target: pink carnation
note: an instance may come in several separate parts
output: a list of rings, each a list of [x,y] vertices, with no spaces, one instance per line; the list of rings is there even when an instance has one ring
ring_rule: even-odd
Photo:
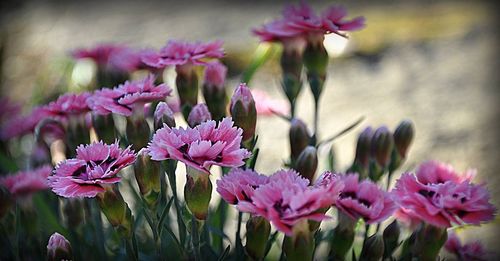
[[[9,191],[14,197],[24,197],[38,191],[43,190],[48,188],[47,179],[50,174],[52,170],[52,166],[46,165],[36,169],[28,171],[21,171],[14,174],[10,175],[0,178],[0,184],[6,187]]]
[[[141,63],[139,54],[133,50],[129,48],[124,45],[116,44],[100,44],[94,47],[86,49],[84,48],[76,50],[72,52],[72,56],[76,59],[88,58],[93,60],[97,65],[109,68],[109,69],[127,72],[130,72],[136,69]]]
[[[489,202],[490,197],[486,188],[482,185],[476,185],[471,183],[468,177],[461,178],[451,168],[444,172],[441,164],[433,162],[424,164],[419,168],[417,176],[409,173],[404,174],[397,182],[396,187],[393,191],[396,201],[406,214],[413,218],[417,218],[432,225],[440,227],[449,227],[453,224],[473,224],[477,225],[483,222],[493,220],[496,210],[493,205]],[[433,164],[438,164],[433,168],[429,167]],[[433,170],[428,173],[427,170]]]
[[[148,52],[143,55],[142,60],[147,65],[158,68],[163,68],[170,65],[182,65],[190,63],[194,65],[202,65],[206,64],[206,58],[220,58],[224,56],[224,51],[222,47],[223,41],[216,41],[205,43],[197,42],[193,43],[171,40],[157,53]]]
[[[424,184],[436,184],[445,183],[446,181],[450,181],[456,183],[467,181],[471,181],[476,174],[476,170],[468,170],[464,173],[460,174],[455,171],[451,165],[443,163],[436,161],[428,161],[421,164],[418,168],[416,172],[417,179]]]
[[[0,131],[0,139],[7,140],[15,137],[19,137],[27,134],[33,132],[38,123],[44,119],[49,117],[50,113],[43,107],[35,107],[29,115],[22,116],[18,116],[9,120],[2,124]]]
[[[484,248],[482,244],[478,241],[462,245],[459,238],[453,233],[449,233],[447,242],[445,244],[445,249],[449,252],[455,254],[459,260],[465,260],[484,261],[488,260],[487,256],[487,252]]]
[[[339,196],[336,206],[344,213],[356,220],[361,217],[365,222],[369,224],[381,222],[391,215],[396,210],[397,206],[390,195],[390,194],[382,190],[374,183],[368,180],[359,181],[358,174],[347,174],[340,177],[340,180],[344,183],[344,187]]]
[[[339,31],[353,31],[362,29],[365,25],[365,17],[357,17],[351,20],[344,20],[347,15],[347,11],[343,7],[339,6],[331,6],[323,13],[322,18],[322,25],[324,30],[329,33],[334,33],[342,35]]]
[[[337,200],[339,191],[342,187],[341,183],[335,183],[330,186],[324,185],[308,186],[309,182],[307,179],[303,178],[296,172],[292,170],[281,170],[269,177],[269,182],[256,188],[251,197],[251,201],[239,201],[237,207],[240,211],[247,212],[264,217],[272,223],[277,229],[290,236],[292,233],[293,226],[301,220],[306,219],[320,221],[328,217],[320,210],[329,207]]]
[[[135,161],[136,155],[130,148],[120,149],[118,142],[110,145],[106,144],[102,142],[85,145],[80,145],[76,151],[77,153],[76,158],[66,160],[57,165],[54,171],[54,175],[48,177],[50,187],[52,188],[53,192],[60,196],[67,197],[94,197],[99,193],[105,190],[104,186],[118,182],[122,179],[116,176],[118,172]]]
[[[87,104],[87,100],[90,96],[90,93],[86,92],[80,94],[75,94],[69,93],[62,95],[55,101],[51,102],[47,105],[43,107],[47,112],[50,116],[58,120],[66,120],[72,116],[79,116],[91,111]]]
[[[220,180],[217,180],[217,191],[221,196],[227,203],[237,205],[241,201],[251,201],[251,197],[253,196],[255,189],[269,182],[269,177],[259,174],[254,171],[249,169],[245,170],[237,168],[233,168],[228,174],[223,176]]]
[[[216,121],[207,121],[193,128],[188,127],[185,129],[181,127],[177,128],[171,128],[165,125],[164,127],[156,131],[148,147],[149,153],[153,160],[161,161],[167,159],[173,159],[181,161],[187,165],[202,171],[208,173],[211,165],[216,165],[228,167],[237,167],[244,164],[244,160],[252,154],[244,148],[240,148],[240,144],[242,139],[242,129],[233,126],[233,122],[231,118],[224,118],[216,128]]]
[[[131,82],[126,80],[126,82],[113,89],[104,88],[95,92],[87,101],[89,107],[95,112],[102,115],[106,115],[110,113],[114,113],[126,116],[131,116],[133,111],[134,107],[140,106],[146,103],[165,99],[171,92],[171,90],[166,84],[155,85],[155,80],[154,76],[150,75],[143,79]]]
[[[254,89],[250,91],[255,101],[256,110],[259,115],[268,116],[275,114],[273,113],[278,113],[284,115],[289,115],[289,106],[287,102],[283,100],[274,99],[269,96],[266,92]]]

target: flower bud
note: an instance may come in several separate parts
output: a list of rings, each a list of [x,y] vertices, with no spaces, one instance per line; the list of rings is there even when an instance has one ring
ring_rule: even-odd
[[[355,226],[357,221],[351,218],[342,212],[338,212],[338,224],[333,231],[333,234],[331,243],[331,247],[329,255],[329,260],[344,260],[346,255],[349,251],[354,241],[355,235]]]
[[[393,146],[393,138],[389,130],[384,126],[377,129],[373,135],[371,142],[371,155],[375,160],[378,165],[384,168],[388,165],[391,153]]]
[[[172,128],[176,126],[176,124],[173,112],[169,106],[166,102],[159,102],[155,110],[154,115],[154,129],[157,130],[163,127],[163,123]]]
[[[380,235],[376,234],[374,234],[366,239],[363,244],[363,247],[360,256],[360,260],[373,261],[377,261],[382,260],[383,255],[384,251],[384,243],[383,239]]]
[[[242,141],[246,141],[252,138],[255,133],[257,114],[254,100],[250,90],[245,83],[241,83],[235,90],[233,95],[231,99],[230,111],[235,125],[243,129],[243,136]]]
[[[398,223],[395,219],[392,223],[387,226],[383,232],[384,248],[384,259],[389,258],[391,257],[394,250],[398,247],[399,243],[400,228]]]
[[[187,121],[190,127],[194,128],[196,126],[208,120],[212,120],[211,115],[206,104],[202,103],[195,106],[194,106],[189,115]]]
[[[98,194],[96,198],[99,206],[111,225],[115,228],[120,236],[127,238],[131,238],[133,230],[133,220],[131,211],[124,199],[119,191],[117,186],[110,187],[106,187],[106,190],[103,192]]]
[[[211,198],[212,190],[212,184],[208,174],[187,166],[186,183],[184,189],[184,197],[187,205],[189,209],[196,219],[201,220],[206,220],[208,213],[209,203]]]
[[[446,242],[447,238],[447,233],[446,228],[440,228],[428,224],[422,223],[421,224],[414,233],[415,233],[415,240],[412,247],[411,252],[412,257],[415,257],[419,260],[436,260],[437,257],[441,249]]]
[[[221,120],[222,118],[226,116],[227,110],[228,100],[224,84],[227,72],[227,67],[219,62],[210,62],[206,67],[205,74],[205,78],[202,91],[207,105],[213,119],[217,121]]]
[[[393,137],[394,141],[394,145],[401,158],[406,158],[407,152],[408,149],[413,139],[415,131],[414,126],[412,122],[408,120],[403,120],[398,126],[394,132]]]
[[[148,124],[145,118],[139,118],[127,117],[126,124],[126,135],[128,143],[135,151],[139,151],[140,149],[145,148],[148,144],[151,132]]]
[[[304,64],[307,70],[307,76],[310,87],[316,102],[318,101],[321,94],[323,90],[324,83],[326,78],[326,71],[329,59],[328,54],[322,42],[323,42],[324,36],[322,35],[313,41],[309,41],[304,52]]]
[[[356,148],[355,159],[354,161],[361,164],[364,168],[368,167],[370,156],[370,150],[371,142],[373,135],[373,131],[371,127],[366,127],[360,134],[358,137]]]
[[[47,258],[49,261],[72,260],[73,260],[71,244],[70,243],[65,237],[56,232],[49,238],[49,239],[47,247]]]
[[[302,177],[306,178],[312,183],[317,168],[318,162],[317,151],[315,147],[313,146],[307,146],[300,154],[296,162],[295,167],[295,168],[299,173]]]
[[[291,125],[289,133],[290,146],[292,162],[296,160],[301,152],[309,145],[311,137],[307,128],[304,122],[299,119],[294,118],[291,122]]]
[[[104,115],[100,115],[96,113],[92,113],[92,126],[98,138],[98,140],[101,140],[108,144],[110,144],[114,142],[117,137],[116,134],[115,128],[115,124],[113,119],[112,114]]]
[[[281,58],[281,65],[283,78],[282,87],[290,103],[294,109],[296,99],[301,90],[302,84],[303,55],[304,48],[306,43],[303,37],[295,37],[283,42],[284,48]],[[292,110],[292,115],[294,113]]]
[[[180,102],[181,111],[185,119],[187,119],[193,107],[197,104],[198,96],[198,77],[195,70],[194,66],[189,63],[188,64],[180,65],[176,66],[177,77],[176,78],[176,84]]]
[[[294,261],[297,260],[297,261],[312,260],[314,252],[315,245],[315,241],[313,233],[309,230],[309,226],[307,219],[303,219],[293,226],[293,236],[285,236],[282,247],[284,252],[286,256],[286,260]]]
[[[251,216],[246,225],[246,242],[245,249],[247,254],[254,260],[262,260],[265,256],[265,252],[267,243],[270,233],[271,226],[269,222],[265,218],[258,216]]]
[[[134,169],[135,177],[139,187],[140,192],[149,207],[154,207],[158,201],[160,192],[160,162],[151,160],[146,151],[143,149],[138,153],[138,157],[134,163]]]

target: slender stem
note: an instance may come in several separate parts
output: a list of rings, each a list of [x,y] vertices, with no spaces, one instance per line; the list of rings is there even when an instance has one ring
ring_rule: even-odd
[[[370,228],[370,226],[371,225],[367,224],[365,226],[364,237],[364,241],[362,242],[365,242],[366,241],[368,237],[368,233]]]
[[[177,219],[178,228],[180,240],[181,244],[184,244],[186,236],[186,231],[185,226],[182,219],[182,211],[181,207],[179,203],[177,192],[176,181],[175,173],[175,169],[171,168],[169,162],[166,163],[167,168],[167,172],[169,183],[171,187],[174,200],[174,205],[176,209]]]
[[[91,211],[92,213],[93,222],[95,225],[95,233],[96,241],[98,245],[98,250],[101,258],[103,259],[107,259],[105,252],[103,238],[104,240],[103,226],[99,208],[98,207],[95,202],[96,201],[92,201]]]
[[[137,261],[138,259],[137,253],[136,253],[134,248],[134,244],[132,241],[132,237],[130,238],[124,238],[126,250],[127,256],[129,260],[133,261]]]
[[[238,212],[238,218],[236,234],[236,239],[235,237],[236,242],[236,246],[238,249],[241,245],[241,229],[242,217],[243,213],[242,212]]]
[[[19,243],[20,235],[19,237],[20,231],[20,227],[21,229],[20,222],[20,216],[19,218],[20,213],[18,204],[16,202],[15,209],[15,233],[14,248],[14,252],[15,260],[20,260],[19,251]]]
[[[314,135],[313,139],[314,145],[316,145],[319,139],[318,131],[319,119],[319,99],[315,99],[314,102],[314,121],[313,125],[314,129]]]
[[[196,261],[201,260],[200,247],[200,235],[198,229],[198,221],[193,214],[192,219],[191,232],[191,236],[194,250],[194,258]]]

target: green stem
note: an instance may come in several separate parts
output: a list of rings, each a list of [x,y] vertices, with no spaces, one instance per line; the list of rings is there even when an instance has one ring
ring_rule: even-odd
[[[237,231],[236,229],[235,245],[236,251],[238,254],[238,255],[242,253],[243,252],[243,248],[241,240],[241,226],[243,213],[242,212],[238,212]]]
[[[138,257],[134,247],[134,243],[132,242],[132,238],[124,238],[126,251],[128,259],[132,261],[138,261]]]
[[[319,121],[319,99],[315,99],[314,102],[314,121],[313,126],[314,134],[312,139],[313,145],[316,145],[319,139],[318,131]]]
[[[201,260],[200,247],[200,234],[198,230],[198,221],[193,214],[192,218],[191,231],[192,242],[194,251],[194,259],[197,261]]]
[[[174,200],[174,205],[176,209],[177,221],[180,240],[181,244],[183,245],[185,241],[186,235],[186,230],[182,217],[182,210],[178,199],[176,183],[175,168],[171,167],[172,162],[166,162],[166,169],[168,177],[169,183],[171,187]]]

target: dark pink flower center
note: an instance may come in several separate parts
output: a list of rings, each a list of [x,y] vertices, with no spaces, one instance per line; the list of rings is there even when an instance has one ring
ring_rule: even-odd
[[[350,198],[357,201],[361,204],[367,207],[368,209],[371,205],[373,203],[368,200],[360,198],[358,198],[356,192],[350,191],[344,191],[346,192],[341,192],[339,196],[340,199]]]

